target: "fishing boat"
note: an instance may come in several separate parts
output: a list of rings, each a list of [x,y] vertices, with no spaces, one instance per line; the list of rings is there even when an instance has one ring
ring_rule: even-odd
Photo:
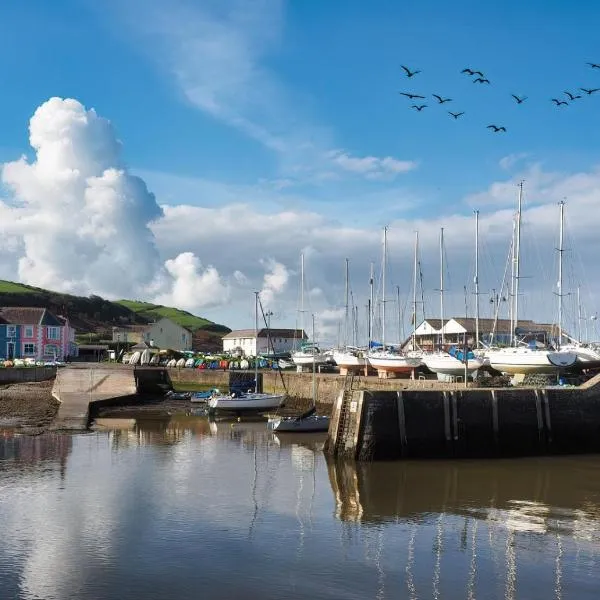
[[[328,416],[316,415],[316,368],[313,361],[312,370],[312,404],[310,408],[298,417],[273,417],[269,419],[268,426],[276,433],[291,432],[295,433],[328,431],[330,419]],[[313,319],[312,334],[314,339],[314,314]]]
[[[250,391],[246,392],[235,390],[229,395],[214,395],[208,399],[209,412],[213,413],[226,412],[232,412],[237,414],[266,412],[277,409],[283,404],[284,398],[284,394],[273,394],[258,392],[258,369],[259,361],[255,357],[254,364],[255,374],[254,385],[254,391]],[[256,339],[258,339],[258,292],[255,292],[255,323]]]

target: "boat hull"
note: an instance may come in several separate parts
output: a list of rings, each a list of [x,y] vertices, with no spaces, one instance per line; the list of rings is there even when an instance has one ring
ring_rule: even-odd
[[[465,363],[450,355],[431,355],[423,357],[423,362],[429,370],[440,375],[453,376],[464,376],[465,370]],[[483,359],[475,358],[467,359],[466,369],[468,374],[470,374],[482,367],[484,363]]]
[[[275,433],[282,433],[287,432],[291,433],[310,432],[321,432],[328,431],[330,420],[329,416],[322,416],[312,415],[303,419],[293,418],[283,418],[273,421],[272,428]]]
[[[337,351],[333,353],[333,358],[336,363],[340,368],[351,369],[357,369],[364,368],[366,364],[366,359],[361,356],[357,356],[352,353],[346,352],[339,352]]]
[[[317,365],[325,363],[327,359],[324,355],[308,353],[297,352],[297,353],[292,354],[292,359],[293,363],[297,366],[305,366],[312,365],[313,363]]]
[[[223,396],[214,397],[208,400],[208,404],[210,412],[229,412],[242,413],[263,412],[279,408],[282,404],[284,399],[284,395],[274,394],[258,394],[247,394],[239,397]]]
[[[419,366],[422,362],[420,358],[413,358],[397,355],[369,355],[367,359],[370,366],[379,371],[410,374],[415,368]]]
[[[577,362],[577,355],[572,352],[563,352],[555,351],[533,350],[507,349],[495,352],[491,352],[487,355],[491,367],[500,372],[511,374],[528,374],[532,373],[549,374],[554,374],[558,370],[570,368]]]

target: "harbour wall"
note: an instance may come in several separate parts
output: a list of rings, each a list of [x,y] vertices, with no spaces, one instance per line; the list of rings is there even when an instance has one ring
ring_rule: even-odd
[[[312,399],[312,374],[307,373],[287,372],[261,371],[263,392],[272,393],[281,393],[286,391],[292,399]],[[465,389],[464,383],[448,383],[435,380],[381,379],[375,376],[354,376],[352,383],[352,389],[367,389],[377,391],[403,390],[408,389],[424,390],[433,389],[454,390]],[[183,368],[179,369],[169,369],[169,375],[175,387],[179,384],[192,384],[209,387],[225,387],[229,385],[230,372],[226,371],[191,369]],[[316,394],[319,405],[333,405],[339,393],[344,387],[346,381],[346,376],[334,374],[315,374]],[[247,376],[252,377],[253,373],[248,370]],[[469,386],[475,385],[469,382]]]
[[[35,367],[12,367],[0,369],[0,385],[19,383],[38,382],[44,381],[52,379],[56,376],[57,371],[56,367],[45,366]]]
[[[523,388],[440,390],[400,390],[396,391],[356,390],[340,393],[333,409],[326,449],[330,455],[362,461],[425,458],[497,457],[600,452],[600,375],[586,384],[577,388]]]

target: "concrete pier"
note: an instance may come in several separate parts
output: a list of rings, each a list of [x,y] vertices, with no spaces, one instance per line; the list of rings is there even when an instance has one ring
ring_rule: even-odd
[[[96,409],[104,404],[135,403],[141,396],[161,395],[172,386],[166,369],[156,368],[138,368],[116,365],[79,365],[61,369],[57,372],[52,391],[52,396],[61,403],[52,429],[86,429]]]
[[[333,410],[326,450],[330,455],[365,461],[410,458],[495,457],[600,452],[600,374],[583,386],[572,388],[551,387],[538,389],[526,388],[374,391],[362,390],[344,390],[340,392]]]

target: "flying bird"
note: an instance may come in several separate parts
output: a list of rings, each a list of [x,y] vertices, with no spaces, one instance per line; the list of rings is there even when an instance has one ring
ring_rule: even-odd
[[[460,116],[464,115],[464,112],[462,112],[456,113],[449,111],[448,112],[455,120],[459,118]]]
[[[554,98],[550,100],[556,104],[556,106],[567,105],[568,105],[568,102],[559,100],[559,99]]]
[[[506,128],[504,126],[488,125],[487,128],[493,130],[493,132],[506,132]]]
[[[411,109],[412,108],[416,109],[419,113],[420,112],[425,108],[428,106],[424,104],[423,105],[416,106],[418,105],[412,105]]]
[[[415,99],[425,99],[425,97],[421,95],[418,95],[409,93],[399,92],[399,94],[405,96],[410,99],[412,100]]]
[[[407,67],[403,65],[401,65],[401,67],[405,72],[408,78],[412,78],[415,75],[420,73],[422,71],[418,70],[412,71]]]
[[[485,77],[483,73],[480,71],[473,71],[472,75],[477,75],[482,78],[484,78]]]
[[[433,97],[437,99],[440,104],[441,104],[452,101],[452,99],[450,98],[444,98],[436,94],[432,94]]]
[[[587,88],[578,88],[582,91],[589,95],[590,95],[596,92],[600,91],[600,88],[589,89]]]
[[[490,81],[486,78],[482,76],[473,80],[474,83],[479,83],[484,84],[482,83],[490,84]]]
[[[527,98],[526,96],[520,97],[514,94],[511,94],[511,95],[515,100],[517,103],[518,104],[522,104]]]
[[[469,68],[466,68],[461,71],[462,74],[466,74],[470,76],[474,75],[475,73],[474,71]]]
[[[596,63],[592,63],[588,62],[587,64],[592,68],[596,69],[600,69],[600,64]]]
[[[569,98],[572,101],[578,99],[582,98],[581,97],[580,95],[574,95],[567,91],[565,91],[564,94],[566,94]]]

